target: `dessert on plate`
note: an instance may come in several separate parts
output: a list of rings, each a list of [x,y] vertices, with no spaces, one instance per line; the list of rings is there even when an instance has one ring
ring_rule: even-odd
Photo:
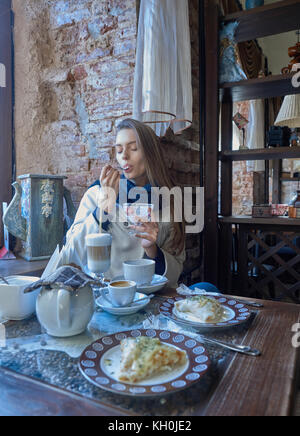
[[[223,306],[216,300],[212,297],[200,295],[187,298],[183,300],[176,302],[174,306],[174,313],[177,317],[185,319],[190,321],[202,323],[216,323],[221,322],[224,318],[225,314],[225,310]]]
[[[137,338],[127,338],[121,341],[121,359],[119,376],[119,380],[124,382],[135,383],[146,379],[152,376],[171,371],[177,367],[187,363],[187,357],[186,352],[161,342],[159,339],[141,336]]]

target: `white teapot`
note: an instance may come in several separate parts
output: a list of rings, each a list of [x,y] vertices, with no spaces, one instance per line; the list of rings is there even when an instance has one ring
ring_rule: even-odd
[[[49,289],[43,287],[37,299],[36,307],[36,311],[39,322],[49,335],[57,337],[68,337],[81,334],[86,328],[92,318],[94,311],[94,301],[93,292],[89,284],[72,292],[65,289]]]

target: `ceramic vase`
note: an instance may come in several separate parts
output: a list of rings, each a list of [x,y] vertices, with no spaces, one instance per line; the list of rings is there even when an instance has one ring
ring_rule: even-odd
[[[246,0],[246,9],[250,9],[262,6],[264,5],[264,0]]]

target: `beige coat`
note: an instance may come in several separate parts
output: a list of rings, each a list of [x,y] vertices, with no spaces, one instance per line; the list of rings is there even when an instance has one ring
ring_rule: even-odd
[[[61,253],[61,257],[58,266],[69,263],[76,263],[85,271],[87,263],[87,253],[85,245],[85,235],[99,232],[99,226],[93,215],[93,213],[97,206],[97,200],[99,193],[99,186],[94,186],[86,192],[81,202],[73,224],[67,235],[67,242]],[[136,260],[147,256],[141,244],[141,240],[129,234],[128,230],[124,222],[110,222],[108,230],[112,237],[111,258],[111,269],[104,275],[110,279],[123,274],[123,262],[127,260]],[[172,224],[163,222],[159,224],[159,231],[157,244],[164,254],[166,267],[164,275],[169,279],[169,286],[176,287],[178,279],[183,269],[183,263],[185,260],[185,250],[178,255],[170,254],[169,245],[172,240]],[[112,216],[109,221],[113,220]]]

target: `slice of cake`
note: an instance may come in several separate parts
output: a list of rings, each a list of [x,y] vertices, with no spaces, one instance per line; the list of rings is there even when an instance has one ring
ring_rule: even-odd
[[[174,313],[177,317],[185,319],[202,323],[216,323],[222,321],[224,314],[224,307],[217,301],[214,298],[206,296],[195,296],[176,302],[175,304]]]
[[[124,382],[135,383],[146,379],[154,375],[172,371],[175,367],[183,365],[187,362],[187,357],[186,352],[162,343],[159,339],[144,337],[140,337],[138,338],[127,338],[121,341],[121,358],[119,380]]]

